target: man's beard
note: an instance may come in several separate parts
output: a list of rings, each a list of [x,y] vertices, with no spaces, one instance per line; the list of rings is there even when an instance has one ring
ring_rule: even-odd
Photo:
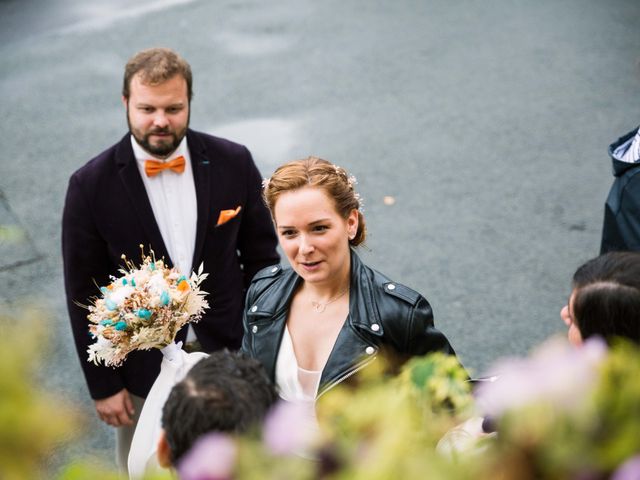
[[[157,128],[150,131],[145,134],[141,134],[141,132],[133,128],[129,119],[128,110],[127,113],[127,121],[130,132],[140,146],[149,153],[159,158],[166,158],[177,149],[186,134],[189,123],[189,117],[183,130],[172,132],[169,127],[162,129]],[[149,140],[150,136],[156,134],[170,134],[171,136],[161,143],[151,144]]]

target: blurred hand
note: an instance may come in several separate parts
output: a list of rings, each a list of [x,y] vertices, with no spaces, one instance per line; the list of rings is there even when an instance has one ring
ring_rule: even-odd
[[[131,416],[135,413],[131,399],[127,390],[124,389],[114,395],[100,400],[95,400],[95,408],[100,419],[109,425],[116,427],[133,424]]]

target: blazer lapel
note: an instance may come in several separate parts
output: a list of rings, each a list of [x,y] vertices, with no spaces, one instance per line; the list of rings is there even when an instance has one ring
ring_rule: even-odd
[[[171,261],[158,226],[141,177],[137,166],[131,145],[130,135],[128,133],[120,143],[116,152],[116,162],[119,168],[119,174],[127,192],[132,201],[133,207],[145,232],[149,238],[157,258],[164,257]],[[142,243],[142,238],[137,241]],[[146,249],[150,246],[144,245]]]
[[[187,134],[187,140],[191,159],[196,193],[197,205],[197,218],[196,235],[192,265],[192,269],[196,270],[199,266],[205,239],[210,220],[211,200],[211,179],[212,171],[215,167],[206,155],[206,149],[203,142],[190,129]]]

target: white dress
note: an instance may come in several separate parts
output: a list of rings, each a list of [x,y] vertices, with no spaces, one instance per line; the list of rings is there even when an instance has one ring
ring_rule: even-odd
[[[298,366],[297,360],[288,327],[285,327],[283,336],[277,358],[275,380],[281,398],[286,401],[299,403],[305,407],[304,428],[309,438],[315,438],[319,432],[315,408],[315,401],[317,396],[322,370],[318,371],[307,370]]]
[[[145,474],[163,470],[158,464],[156,456],[157,446],[162,432],[161,419],[163,406],[173,386],[184,378],[193,365],[209,355],[203,352],[196,352],[188,353],[181,349],[182,341],[177,344],[172,344],[162,349],[163,357],[160,373],[153,385],[147,397],[134,433],[128,458],[128,470],[130,479],[141,479]]]

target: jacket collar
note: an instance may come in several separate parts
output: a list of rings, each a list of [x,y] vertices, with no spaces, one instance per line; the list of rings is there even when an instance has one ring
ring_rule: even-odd
[[[152,210],[145,188],[138,169],[131,144],[130,133],[127,133],[116,147],[115,157],[121,178],[131,199],[142,226],[154,247],[156,255],[171,260],[163,240]],[[197,201],[197,221],[195,247],[192,264],[195,268],[199,263],[208,225],[210,221],[211,203],[210,180],[212,167],[205,143],[193,130],[188,129],[186,134],[189,151],[191,158]],[[213,168],[214,172],[218,167],[214,164]]]
[[[169,255],[153,213],[151,205],[134,156],[130,138],[130,133],[127,133],[116,147],[115,155],[115,159],[119,175],[131,200],[133,207],[137,214],[141,225],[146,234],[157,257],[164,257],[170,260]]]
[[[381,327],[380,316],[377,303],[374,299],[374,291],[375,285],[371,276],[371,270],[365,268],[364,264],[356,253],[352,249],[351,254],[351,281],[350,290],[349,321],[355,326],[365,328],[371,331],[371,326],[375,324],[379,326],[380,335],[382,334]],[[367,315],[354,315],[355,312],[367,312]]]
[[[199,265],[206,235],[207,227],[211,221],[211,206],[212,198],[210,188],[212,175],[216,178],[223,178],[217,170],[218,166],[211,164],[210,158],[212,155],[207,155],[206,146],[202,139],[196,135],[192,130],[187,130],[187,142],[191,158],[196,194],[197,212],[196,236],[192,264],[195,269]],[[217,188],[216,195],[221,194]]]

